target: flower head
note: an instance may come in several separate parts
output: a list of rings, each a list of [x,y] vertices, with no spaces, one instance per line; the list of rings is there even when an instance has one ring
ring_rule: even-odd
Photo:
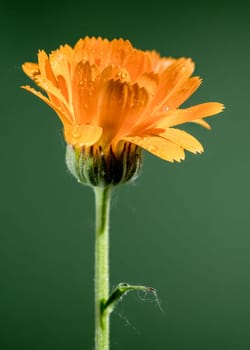
[[[170,162],[183,160],[185,156],[184,149],[194,153],[201,153],[203,148],[199,141],[184,131],[173,127],[191,121],[209,128],[209,126],[202,118],[216,114],[222,111],[223,105],[216,102],[209,102],[183,109],[178,108],[195,92],[202,80],[198,77],[191,77],[194,70],[194,64],[190,58],[162,58],[154,51],[142,51],[134,48],[128,40],[116,40],[108,41],[107,39],[87,37],[79,40],[73,48],[68,45],[62,46],[48,55],[43,51],[38,52],[38,63],[24,63],[22,67],[24,71],[40,88],[46,92],[47,96],[29,86],[22,87],[34,94],[48,104],[57,114],[63,123],[65,139],[68,145],[78,153],[91,154],[102,153],[104,158],[112,152],[117,159],[131,143],[134,151],[142,148],[155,155]]]

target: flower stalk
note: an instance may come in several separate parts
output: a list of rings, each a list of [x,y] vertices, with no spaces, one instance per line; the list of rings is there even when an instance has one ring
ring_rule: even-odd
[[[110,310],[103,308],[109,297],[109,217],[111,194],[111,185],[106,187],[94,187],[95,197],[96,218],[95,259],[95,350],[109,350],[109,336],[110,330],[109,326]]]

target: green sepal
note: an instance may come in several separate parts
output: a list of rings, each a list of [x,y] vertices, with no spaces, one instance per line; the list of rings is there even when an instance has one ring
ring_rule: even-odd
[[[119,151],[114,151],[111,146],[106,152],[103,151],[101,146],[93,146],[86,148],[77,149],[70,145],[67,145],[66,154],[66,163],[68,168],[71,173],[77,180],[79,182],[86,185],[97,187],[101,187],[114,186],[132,181],[136,178],[141,166],[141,149],[137,146],[131,143],[124,143],[122,147],[120,147]]]

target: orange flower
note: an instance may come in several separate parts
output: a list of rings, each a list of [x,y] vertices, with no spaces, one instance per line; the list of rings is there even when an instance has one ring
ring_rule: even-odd
[[[41,88],[46,92],[48,97],[28,86],[23,87],[47,103],[57,114],[63,123],[66,142],[76,149],[101,148],[105,155],[111,148],[114,153],[125,144],[134,144],[167,161],[179,161],[185,159],[184,149],[194,153],[199,153],[203,151],[203,147],[194,137],[182,130],[173,127],[190,121],[198,123],[209,128],[209,126],[202,118],[216,114],[222,111],[223,105],[216,102],[209,102],[183,109],[179,109],[180,105],[190,97],[200,85],[201,81],[200,77],[191,77],[194,70],[194,64],[190,58],[162,58],[155,52],[136,50],[129,41],[123,39],[108,41],[107,39],[87,37],[79,40],[73,48],[68,45],[62,46],[48,56],[43,50],[38,52],[38,63],[24,63],[22,67],[25,73]]]

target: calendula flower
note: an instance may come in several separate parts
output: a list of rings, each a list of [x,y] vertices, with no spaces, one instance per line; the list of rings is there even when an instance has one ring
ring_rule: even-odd
[[[201,84],[201,78],[191,76],[194,70],[194,64],[190,58],[162,58],[158,53],[135,49],[128,40],[111,40],[87,37],[79,40],[73,48],[68,45],[62,46],[48,55],[42,50],[38,54],[38,63],[26,63],[22,66],[24,71],[40,88],[46,92],[47,96],[29,86],[22,87],[34,94],[50,106],[56,112],[63,124],[65,139],[68,145],[67,162],[70,169],[80,181],[97,185],[101,182],[114,184],[127,181],[133,177],[139,167],[141,151],[143,149],[163,159],[171,162],[184,160],[185,156],[184,149],[193,153],[201,153],[203,148],[199,141],[188,133],[175,127],[186,122],[195,122],[209,128],[208,124],[202,119],[222,111],[223,105],[216,102],[208,102],[183,109],[179,108],[195,91]]]

